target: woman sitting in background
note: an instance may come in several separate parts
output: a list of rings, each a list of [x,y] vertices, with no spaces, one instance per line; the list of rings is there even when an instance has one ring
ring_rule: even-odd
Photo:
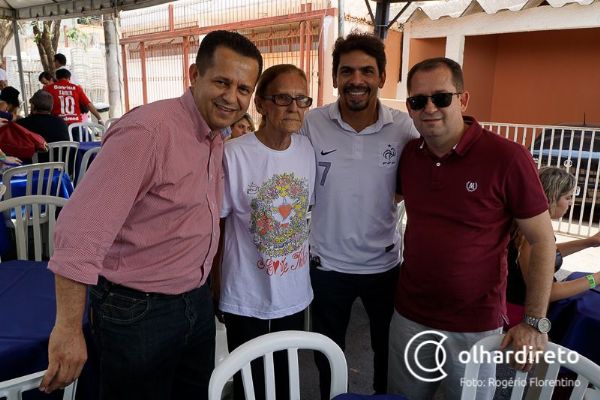
[[[507,307],[507,312],[509,321],[508,329],[523,321],[527,277],[529,270],[529,260],[531,248],[520,231],[516,228],[509,243],[508,258]],[[539,170],[540,179],[548,200],[551,218],[558,219],[565,215],[572,201],[576,183],[574,176],[557,167],[544,167]],[[550,296],[550,302],[567,298],[586,291],[600,283],[600,271],[575,280],[560,282],[555,281],[552,286]],[[564,257],[590,247],[596,247],[600,245],[600,231],[591,237],[557,244],[555,264],[555,272],[560,269]]]
[[[231,125],[231,131],[230,140],[241,136],[247,133],[253,132],[255,131],[254,124],[250,115],[247,112],[243,117]]]

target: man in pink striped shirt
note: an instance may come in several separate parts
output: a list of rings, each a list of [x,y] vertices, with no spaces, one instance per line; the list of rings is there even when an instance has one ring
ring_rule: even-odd
[[[215,330],[211,296],[206,281],[219,240],[219,211],[222,187],[222,160],[223,144],[220,130],[230,125],[246,112],[257,80],[262,68],[262,57],[254,44],[240,34],[224,31],[215,31],[207,35],[201,43],[195,63],[190,68],[191,87],[182,97],[160,101],[134,109],[113,125],[104,139],[102,150],[60,216],[54,238],[55,252],[48,266],[56,275],[57,318],[49,341],[49,367],[39,389],[47,393],[67,385],[79,376],[87,356],[82,324],[88,285],[90,289],[89,318],[98,355],[98,370],[100,374],[100,398],[105,399],[167,399],[206,398],[209,378],[214,366],[214,342]]]

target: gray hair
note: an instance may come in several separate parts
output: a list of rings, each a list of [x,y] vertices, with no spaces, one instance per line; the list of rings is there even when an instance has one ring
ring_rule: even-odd
[[[53,99],[52,95],[48,92],[42,89],[35,92],[33,96],[29,99],[32,106],[36,112],[51,112],[53,107]]]

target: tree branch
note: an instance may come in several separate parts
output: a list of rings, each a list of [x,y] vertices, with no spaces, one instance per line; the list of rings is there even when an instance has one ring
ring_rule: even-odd
[[[60,37],[61,20],[55,20],[53,21],[52,32],[52,47],[54,51],[55,54],[57,50]]]

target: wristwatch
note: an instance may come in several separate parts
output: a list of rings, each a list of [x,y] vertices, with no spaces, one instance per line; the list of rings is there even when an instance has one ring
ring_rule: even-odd
[[[551,328],[551,323],[549,319],[544,317],[540,318],[533,317],[525,314],[523,321],[524,322],[543,334],[545,334],[549,332]]]

